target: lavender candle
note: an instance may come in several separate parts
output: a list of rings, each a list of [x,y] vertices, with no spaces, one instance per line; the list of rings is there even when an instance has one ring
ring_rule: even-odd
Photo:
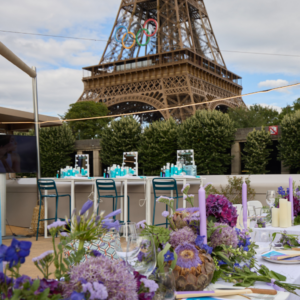
[[[243,213],[243,221],[244,229],[247,229],[247,185],[244,179],[244,182],[242,186],[242,197]]]
[[[291,204],[291,214],[292,226],[293,224],[294,216],[294,212],[293,197],[293,181],[292,177],[289,177],[289,200]]]
[[[207,244],[207,230],[206,211],[206,203],[205,194],[205,190],[202,185],[201,186],[198,192],[199,202],[200,221],[200,236],[205,236],[204,241],[205,244]]]

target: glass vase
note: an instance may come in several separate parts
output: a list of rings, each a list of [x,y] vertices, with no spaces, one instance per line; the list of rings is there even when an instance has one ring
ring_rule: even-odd
[[[164,273],[156,273],[156,280],[155,280],[159,287],[156,292],[154,297],[153,300],[175,300],[175,278],[172,269],[166,269]]]

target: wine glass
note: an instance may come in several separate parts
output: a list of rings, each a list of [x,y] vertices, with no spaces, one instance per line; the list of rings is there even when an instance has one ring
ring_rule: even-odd
[[[113,233],[115,242],[115,248],[116,252],[121,259],[126,260],[127,246],[128,239],[133,236],[133,237],[137,235],[136,230],[136,223],[132,222],[128,222],[130,223],[120,225],[119,230],[115,230]]]
[[[271,219],[271,214],[272,214],[271,210],[274,205],[276,196],[276,191],[274,190],[268,190],[266,194],[266,201],[270,208],[269,211],[270,218],[269,219],[270,223],[272,222]]]
[[[156,266],[156,257],[155,244],[153,239],[151,236],[141,235],[133,235],[128,238],[127,246],[126,259],[128,264],[141,274],[147,277],[153,272]]]

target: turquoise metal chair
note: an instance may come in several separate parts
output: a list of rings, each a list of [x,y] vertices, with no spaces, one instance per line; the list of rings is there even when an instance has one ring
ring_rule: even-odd
[[[60,195],[58,194],[55,181],[50,179],[39,179],[37,182],[40,195],[39,213],[36,240],[38,240],[39,226],[39,222],[42,221],[46,221],[53,220],[57,221],[57,217],[58,203],[59,197],[69,197],[69,207],[70,219],[71,217],[71,196],[68,194],[64,194]],[[55,198],[56,200],[55,218],[41,219],[40,220],[41,205],[42,207],[43,198]],[[55,191],[55,193],[51,194],[44,195],[43,196],[42,191],[47,191],[47,192],[51,191]],[[64,218],[58,218],[63,221],[66,219]]]
[[[97,214],[99,214],[99,209],[100,197],[103,198],[112,198],[113,200],[112,210],[114,211],[117,210],[118,204],[118,198],[122,198],[125,196],[123,195],[118,195],[117,189],[115,183],[116,182],[112,179],[97,179],[96,182],[97,191],[98,195],[98,207]],[[129,196],[127,196],[128,210],[127,217],[129,223],[130,221],[130,200]],[[109,191],[113,191],[114,193],[115,194],[107,195],[100,195],[100,191],[108,192]],[[115,221],[115,217],[113,217],[114,219]],[[115,200],[116,198],[116,202]]]
[[[183,196],[179,196],[177,187],[177,183],[175,179],[171,178],[155,178],[152,180],[153,186],[154,199],[153,212],[153,218],[152,225],[156,225],[157,226],[162,225],[166,225],[166,229],[168,226],[167,218],[165,223],[155,224],[155,217],[156,205],[156,201],[159,196],[157,196],[156,192],[162,193],[166,191],[170,192],[171,191],[175,192],[175,194],[172,198],[177,201],[176,202],[176,210],[178,207],[178,202],[179,198],[183,198]],[[166,205],[166,211],[168,211],[168,205]]]

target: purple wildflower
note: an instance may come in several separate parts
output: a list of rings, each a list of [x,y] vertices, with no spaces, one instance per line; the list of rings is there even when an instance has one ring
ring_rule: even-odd
[[[112,219],[104,219],[101,224],[102,224],[102,227],[108,230],[113,229],[111,228],[115,228],[117,230],[119,229],[120,225],[118,220],[117,219],[114,223]]]
[[[11,245],[12,246],[7,247],[5,260],[10,262],[9,267],[11,268],[16,265],[20,262],[21,264],[25,262],[25,257],[29,256],[31,245],[32,247],[32,243],[28,241],[19,241],[13,238]]]
[[[192,243],[194,242],[196,238],[196,234],[194,233],[192,229],[186,226],[181,229],[174,231],[173,230],[170,234],[170,238],[169,243],[175,248],[179,245],[188,242],[188,243]]]
[[[198,265],[202,263],[199,257],[197,248],[193,245],[189,243],[184,243],[176,247],[175,251],[177,255],[177,265],[182,268],[187,268],[189,269],[193,267],[197,267]]]
[[[49,255],[53,255],[54,251],[52,250],[48,250],[50,251],[47,251],[43,253],[39,256],[32,259],[33,262],[37,262],[37,263],[41,260],[42,260]]]
[[[92,250],[91,253],[94,257],[98,257],[102,255],[99,251],[95,250]]]
[[[164,261],[167,262],[172,261],[176,258],[174,258],[174,253],[169,250],[165,253],[164,257]]]
[[[143,220],[139,222],[136,224],[137,229],[138,228],[143,228],[144,229],[145,228],[146,220]]]
[[[60,232],[60,235],[63,237],[68,237],[69,235],[69,233],[65,232]]]
[[[161,197],[157,198],[156,202],[160,202],[160,198],[161,199],[173,200],[173,198],[170,198],[166,196],[159,196]]]
[[[75,291],[73,291],[73,292],[68,299],[65,300],[85,300],[85,297],[83,293],[79,293]]]
[[[2,244],[1,246],[0,244],[0,263],[4,261],[5,260],[6,252],[8,247],[6,245]]]
[[[85,211],[87,211],[93,206],[94,202],[90,200],[87,200],[84,205],[83,205],[81,210],[80,213],[81,216],[87,212]]]
[[[156,292],[156,290],[157,290],[159,286],[158,285],[155,281],[151,280],[148,280],[147,278],[143,278],[142,277],[141,282],[143,282],[145,287],[148,288],[149,288],[149,292],[152,293],[152,292]]]
[[[47,228],[49,230],[52,228],[56,228],[61,227],[66,225],[66,222],[65,221],[57,220],[58,221],[51,223],[53,224],[48,225]]]
[[[121,213],[121,209],[119,209],[117,210],[112,212],[103,218],[105,219],[112,218],[110,217],[115,217],[115,216],[120,214]]]
[[[182,191],[181,189],[182,194],[187,187],[190,188],[190,184],[185,184],[182,189]]]
[[[32,281],[30,277],[26,275],[22,275],[22,276],[16,279],[14,283],[14,289],[20,289],[22,287],[25,282],[29,282],[32,283]]]
[[[169,212],[168,211],[164,211],[162,214],[163,217],[166,218],[169,216]]]

